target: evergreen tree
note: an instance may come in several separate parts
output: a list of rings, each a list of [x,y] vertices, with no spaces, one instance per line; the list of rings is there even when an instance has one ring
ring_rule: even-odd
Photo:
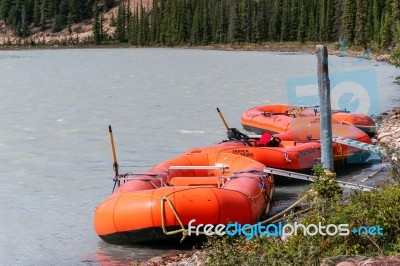
[[[386,49],[387,48],[391,45],[393,40],[392,27],[392,20],[389,12],[387,10],[383,15],[381,30],[381,46]]]
[[[63,28],[67,25],[68,9],[67,3],[65,1],[61,1],[59,5],[58,6],[58,11],[57,11],[59,18],[60,27]]]
[[[289,40],[289,36],[290,22],[289,5],[288,1],[290,0],[283,0],[282,13],[282,22],[280,32],[280,41],[287,41]]]
[[[345,28],[345,34],[350,43],[354,44],[356,27],[355,28],[356,20],[356,9],[355,0],[345,0],[344,11],[343,17],[343,21]]]
[[[227,17],[226,6],[225,1],[220,1],[220,5],[219,9],[220,9],[218,20],[218,24],[217,35],[216,41],[220,43],[227,43],[228,27],[228,21]]]
[[[104,0],[104,2],[103,7],[105,12],[107,11],[115,5],[115,1],[113,0]]]
[[[241,39],[241,33],[239,15],[239,11],[237,2],[235,0],[231,0],[230,10],[229,15],[228,37],[228,42],[231,43],[240,43]]]
[[[378,43],[380,43],[381,27],[382,8],[381,4],[381,0],[374,0],[373,5],[372,15],[373,17],[373,32],[374,40]]]
[[[192,26],[191,29],[190,40],[190,44],[195,45],[199,44],[201,39],[202,34],[201,29],[201,18],[200,5],[198,1],[198,3],[194,13]]]
[[[19,32],[18,31],[18,36],[23,37],[27,37],[28,35],[27,21],[27,17],[25,5],[22,5],[21,14],[21,21],[19,25],[20,25]]]
[[[93,28],[93,32],[94,44],[98,45],[102,43],[102,26],[103,28],[102,23],[101,15],[99,11],[97,0],[96,0],[93,9],[93,15],[94,19]]]
[[[0,19],[2,19],[8,22],[9,22],[8,15],[11,8],[11,0],[1,0],[0,3]]]
[[[61,29],[60,21],[59,20],[59,16],[57,15],[56,14],[53,22],[52,27],[51,29],[53,33],[55,32],[59,32]]]
[[[252,42],[253,38],[252,39],[253,29],[253,10],[252,6],[253,0],[244,0],[244,3],[242,15],[242,31],[244,34],[244,41],[248,43]]]
[[[355,34],[356,44],[362,46],[366,51],[367,47],[367,35],[366,37],[367,31],[367,16],[366,12],[367,12],[366,8],[366,4],[365,0],[357,0],[357,4],[356,23],[356,36]]]
[[[333,26],[333,30],[332,35],[333,33],[333,39],[336,38],[336,40],[345,35],[345,31],[343,21],[343,13],[344,9],[343,4],[343,0],[334,0],[334,9]]]
[[[146,20],[146,13],[141,0],[140,5],[140,12],[139,14],[135,14],[138,16],[139,20],[137,21],[139,29],[138,36],[138,43],[139,45],[143,45],[146,44],[147,37]]]
[[[115,38],[118,41],[122,43],[127,41],[126,30],[127,6],[126,8],[125,4],[123,4],[119,6],[117,13],[116,21]]]
[[[202,43],[206,45],[207,45],[210,43],[211,39],[211,31],[210,22],[209,11],[210,9],[207,0],[203,0],[202,9]]]
[[[33,21],[35,27],[40,26],[40,5],[39,0],[35,0],[34,3],[34,16]]]
[[[158,17],[160,16],[159,11],[159,3],[157,0],[153,0],[152,5],[150,16],[151,23],[150,24],[150,34],[149,39],[150,37],[150,43],[155,44],[159,38],[159,28]]]
[[[398,29],[400,17],[400,0],[391,0],[391,11],[392,15],[391,17],[393,22],[392,25],[392,35],[395,36],[399,35],[400,33],[398,33]]]
[[[334,41],[337,39],[335,33],[334,25],[335,19],[335,1],[333,0],[327,0],[326,9],[325,26],[327,27],[325,28],[326,34],[326,38],[323,40],[328,41]]]
[[[300,12],[301,14],[299,22],[297,38],[299,42],[304,43],[306,42],[306,6],[304,2],[304,0],[302,0],[301,3],[301,10]]]

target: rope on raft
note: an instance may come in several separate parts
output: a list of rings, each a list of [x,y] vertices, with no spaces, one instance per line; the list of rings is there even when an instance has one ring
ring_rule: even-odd
[[[182,237],[180,241],[182,243],[188,234],[188,231],[183,224],[176,210],[168,196],[163,196],[161,199],[161,215],[162,227],[163,233],[167,235],[171,235],[175,234],[182,233]],[[169,232],[166,230],[164,216],[164,201],[167,201],[175,217],[179,223],[181,227],[181,229],[178,229],[173,231],[169,231]]]

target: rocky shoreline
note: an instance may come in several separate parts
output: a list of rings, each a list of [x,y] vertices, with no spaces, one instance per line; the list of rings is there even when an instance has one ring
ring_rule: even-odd
[[[378,118],[379,128],[377,137],[379,145],[388,147],[396,151],[400,151],[400,107],[395,107],[389,112],[382,113]]]
[[[395,152],[400,152],[400,107],[396,107],[391,110],[383,113],[376,118],[376,122],[378,126],[377,142],[376,145],[389,148]],[[136,262],[136,265],[145,266],[187,266],[191,265],[200,266],[207,264],[207,255],[205,251],[198,250],[200,251],[190,251],[179,253],[175,253],[158,256],[142,262]],[[321,262],[320,266],[373,266],[384,265],[391,266],[400,265],[400,256],[381,256],[372,258],[359,255],[341,255],[343,256],[338,256],[326,258]],[[393,157],[389,159],[397,162],[397,157]]]

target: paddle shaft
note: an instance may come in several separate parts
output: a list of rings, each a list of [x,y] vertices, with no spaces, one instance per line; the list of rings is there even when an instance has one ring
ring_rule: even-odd
[[[222,114],[222,113],[218,107],[216,108],[219,115],[223,123],[227,130],[228,130],[230,129],[223,115]]]
[[[109,127],[109,133],[111,145],[113,158],[113,167],[115,172],[115,176],[118,177],[119,173],[118,172],[118,166],[116,154],[114,142],[112,128],[110,124]]]

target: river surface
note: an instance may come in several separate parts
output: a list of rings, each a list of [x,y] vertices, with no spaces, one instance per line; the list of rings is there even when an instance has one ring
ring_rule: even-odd
[[[249,108],[259,105],[289,102],[286,90],[286,81],[316,75],[316,55],[297,53],[244,52],[178,49],[72,49],[59,50],[0,51],[0,217],[0,265],[118,265],[164,253],[172,247],[125,247],[109,245],[100,240],[93,229],[93,209],[111,193],[113,182],[112,158],[108,134],[108,124],[113,126],[117,155],[121,171],[142,172],[159,162],[180,154],[189,148],[217,143],[227,135],[215,108],[220,107],[230,127],[240,128],[240,115]],[[368,69],[376,73],[381,112],[399,104],[398,87],[392,81],[400,71],[386,63],[331,56],[329,60],[335,64],[333,71],[343,72],[358,69]],[[305,188],[303,184],[278,187],[277,198],[291,197]],[[351,179],[364,173],[365,168],[354,168],[352,175],[344,175],[343,179]]]

